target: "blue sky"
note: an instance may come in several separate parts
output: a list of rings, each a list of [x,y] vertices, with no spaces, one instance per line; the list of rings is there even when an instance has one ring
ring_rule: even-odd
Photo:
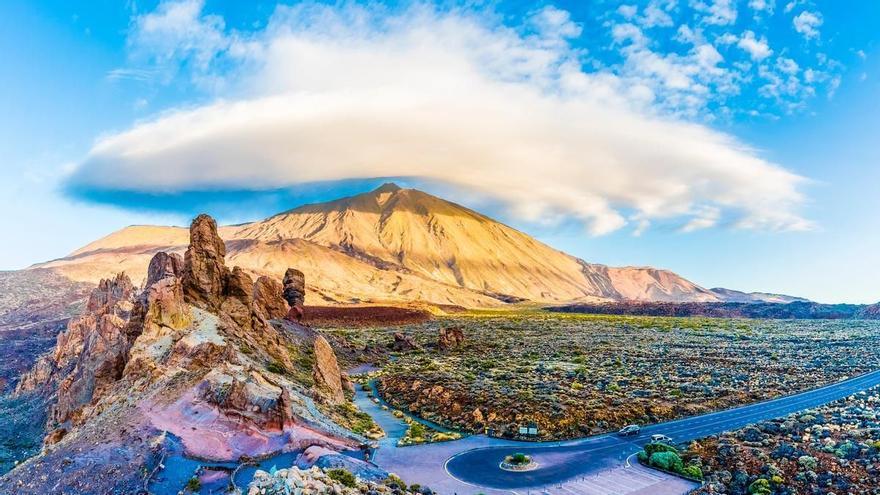
[[[363,191],[390,177],[476,207],[588,261],[620,265],[651,265],[671,269],[702,285],[791,293],[826,302],[880,301],[879,154],[875,138],[880,130],[880,53],[877,49],[880,4],[872,2],[673,0],[630,2],[510,2],[467,4],[276,4],[272,2],[30,2],[10,0],[0,5],[0,70],[5,89],[0,96],[0,182],[5,212],[0,219],[8,240],[0,245],[0,269],[12,269],[59,256],[132,222],[185,224],[194,212],[209,211],[226,223],[251,220],[307,202]]]

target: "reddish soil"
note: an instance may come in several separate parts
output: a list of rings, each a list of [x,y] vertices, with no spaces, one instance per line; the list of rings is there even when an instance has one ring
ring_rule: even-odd
[[[432,319],[432,314],[428,311],[423,309],[387,306],[352,306],[344,307],[322,306],[306,306],[304,310],[304,323],[309,326],[316,327],[344,327],[348,328],[355,327],[388,326],[423,323]]]

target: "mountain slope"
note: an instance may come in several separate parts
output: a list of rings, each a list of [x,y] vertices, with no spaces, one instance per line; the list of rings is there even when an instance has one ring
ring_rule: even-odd
[[[313,299],[308,302],[387,302],[418,301],[479,307],[524,300],[546,303],[629,300],[648,301],[718,301],[721,297],[669,271],[634,267],[615,268],[591,264],[557,250],[521,232],[464,207],[414,189],[403,189],[388,183],[374,191],[325,203],[306,205],[257,222],[220,228],[220,234],[229,246],[228,259],[253,273],[280,276],[288,265],[300,267],[306,275]],[[38,266],[56,269],[69,278],[93,282],[124,269],[136,281],[141,280],[150,257],[158,251],[182,252],[187,240],[187,230],[175,227],[131,226],[90,244],[67,256]]]

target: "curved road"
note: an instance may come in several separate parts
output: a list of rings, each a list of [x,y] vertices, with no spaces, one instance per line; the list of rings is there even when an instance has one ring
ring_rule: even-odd
[[[660,433],[668,436],[677,442],[684,442],[740,428],[764,420],[772,419],[815,407],[840,399],[880,384],[880,370],[798,394],[718,412],[643,427],[640,436],[623,438],[609,434],[565,442],[536,443],[519,443],[514,447],[507,441],[504,446],[491,446],[467,450],[456,454],[447,460],[445,468],[451,476],[469,485],[507,490],[530,488],[558,483],[622,464],[625,458],[641,449],[653,434]],[[528,472],[513,473],[499,469],[501,460],[515,450],[532,456],[539,465],[538,469]]]

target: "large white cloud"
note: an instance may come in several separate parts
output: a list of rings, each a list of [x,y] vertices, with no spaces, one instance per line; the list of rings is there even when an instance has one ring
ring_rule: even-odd
[[[536,13],[528,30],[506,28],[486,15],[421,7],[382,13],[359,7],[302,6],[278,9],[265,29],[248,35],[227,32],[219,18],[202,16],[199,8],[179,8],[166,4],[136,24],[132,40],[155,40],[163,61],[178,56],[195,57],[200,79],[221,80],[229,92],[210,104],[166,112],[125,131],[100,138],[69,179],[72,185],[99,189],[165,192],[199,189],[275,188],[304,182],[353,178],[416,176],[475,190],[500,200],[528,219],[538,221],[563,215],[581,219],[592,234],[608,233],[632,222],[641,231],[651,220],[678,221],[685,232],[722,223],[757,229],[806,229],[811,225],[799,215],[802,178],[766,160],[732,138],[704,126],[665,117],[653,109],[651,91],[637,81],[602,71],[585,72],[568,40],[582,31],[564,11],[546,9]],[[209,38],[200,44],[193,32]]]

